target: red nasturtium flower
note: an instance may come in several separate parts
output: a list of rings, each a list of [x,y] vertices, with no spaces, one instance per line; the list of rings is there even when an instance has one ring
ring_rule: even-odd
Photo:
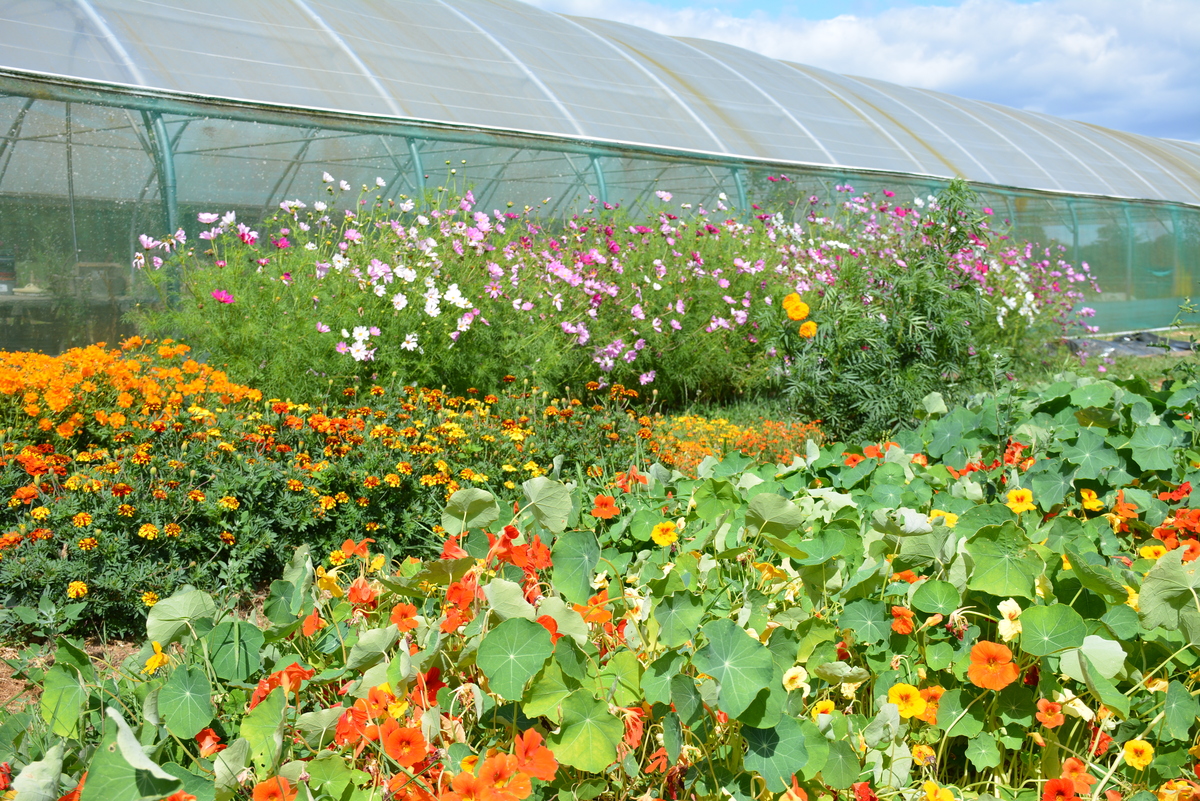
[[[891,625],[892,630],[897,633],[903,635],[909,635],[913,633],[914,629],[913,619],[914,613],[912,610],[898,606],[892,606],[891,611],[893,618]]]
[[[1047,699],[1040,699],[1037,703],[1038,712],[1036,714],[1036,719],[1048,728],[1055,728],[1065,723],[1065,716],[1062,711],[1062,705]]]
[[[59,798],[58,801],[78,801],[85,784],[87,777],[87,770],[81,776],[78,784],[75,788]]]
[[[865,457],[861,454],[849,453],[844,453],[845,458],[844,463],[847,466],[852,468],[855,467],[863,461]]]
[[[558,632],[558,624],[556,620],[549,615],[542,615],[535,620],[549,631],[551,637],[552,645],[556,643],[563,635]]]
[[[851,784],[855,797],[855,801],[878,801],[878,797],[870,786],[869,782],[864,781]]]
[[[975,686],[999,691],[1015,681],[1019,675],[1018,668],[1012,660],[1012,651],[1002,644],[986,641],[981,641],[972,647],[968,672],[968,678]]]
[[[1042,797],[1042,801],[1067,801],[1076,798],[1074,782],[1070,779],[1065,778],[1049,779],[1044,786]]]
[[[633,465],[629,469],[626,473],[618,473],[614,478],[614,484],[624,492],[631,492],[631,484],[636,484],[648,485],[648,477],[639,473]]]
[[[298,793],[298,788],[293,788],[288,780],[279,776],[275,776],[257,784],[253,790],[253,801],[292,801]]]
[[[514,743],[514,753],[518,770],[532,777],[541,779],[545,781],[553,781],[559,763],[551,750],[542,745],[542,736],[534,729],[529,729],[523,734],[516,737]]]
[[[220,738],[212,728],[205,728],[198,733],[195,738],[200,750],[199,757],[206,758],[228,747],[224,744],[220,743]]]
[[[598,518],[608,520],[618,515],[620,511],[616,505],[614,496],[599,494],[594,498],[594,507],[591,511],[591,515]]]

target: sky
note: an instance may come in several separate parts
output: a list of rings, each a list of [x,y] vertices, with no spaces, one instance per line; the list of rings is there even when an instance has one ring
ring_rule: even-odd
[[[779,0],[526,0],[536,6],[559,13],[625,22],[666,35],[723,41],[772,57],[852,75],[875,78],[1153,136],[1200,142],[1200,0]]]

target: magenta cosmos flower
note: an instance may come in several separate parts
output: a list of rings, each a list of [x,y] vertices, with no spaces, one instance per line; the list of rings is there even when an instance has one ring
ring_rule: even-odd
[[[211,294],[214,299],[221,303],[228,304],[234,303],[234,298],[231,294],[224,290],[214,290]]]

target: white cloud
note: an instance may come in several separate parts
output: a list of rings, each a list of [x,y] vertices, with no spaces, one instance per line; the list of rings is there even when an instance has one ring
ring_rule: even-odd
[[[1026,4],[1002,0],[967,0],[958,7],[918,6],[891,9],[872,16],[844,15],[822,21],[756,12],[744,17],[701,6],[670,10],[644,0],[532,0],[533,4],[560,13],[603,18],[629,23],[666,35],[721,41],[774,57],[842,73],[881,79],[1150,135],[1200,141],[1200,4],[1193,0],[1047,0]]]

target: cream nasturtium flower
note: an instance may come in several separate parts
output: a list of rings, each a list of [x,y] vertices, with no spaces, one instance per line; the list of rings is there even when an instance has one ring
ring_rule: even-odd
[[[1023,610],[1014,599],[1010,598],[997,605],[1001,616],[998,622],[998,631],[1001,638],[1004,642],[1010,642],[1022,632],[1022,625],[1019,618]]]
[[[801,690],[801,696],[806,698],[812,689],[808,683],[809,674],[803,666],[796,666],[791,668],[784,673],[782,681],[784,688],[789,692],[797,690]]]

